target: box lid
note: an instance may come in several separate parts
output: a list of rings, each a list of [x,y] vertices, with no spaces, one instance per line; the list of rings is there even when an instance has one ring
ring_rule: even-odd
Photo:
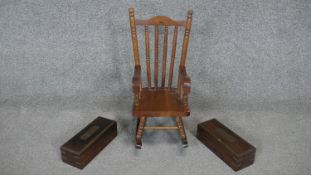
[[[76,155],[80,155],[89,147],[96,141],[98,140],[101,135],[109,129],[112,125],[116,123],[115,121],[101,117],[99,116],[89,124],[77,134],[64,144],[60,147],[62,151],[67,151],[71,153]]]
[[[239,136],[232,131],[221,123],[215,119],[212,119],[205,122],[199,124],[203,130],[204,130],[221,144],[238,159],[245,156],[255,153],[256,148]]]

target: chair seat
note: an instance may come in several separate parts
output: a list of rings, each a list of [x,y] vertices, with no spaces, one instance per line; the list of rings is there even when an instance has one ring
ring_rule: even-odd
[[[141,92],[141,97],[139,101],[139,105],[133,105],[133,115],[137,117],[165,117],[184,116],[188,116],[190,115],[190,111],[188,105],[184,105],[182,101],[179,99],[176,88],[143,88]]]

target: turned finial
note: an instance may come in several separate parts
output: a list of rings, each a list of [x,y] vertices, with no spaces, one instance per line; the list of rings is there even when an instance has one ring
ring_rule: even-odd
[[[134,16],[134,8],[130,7],[128,10],[130,16]]]

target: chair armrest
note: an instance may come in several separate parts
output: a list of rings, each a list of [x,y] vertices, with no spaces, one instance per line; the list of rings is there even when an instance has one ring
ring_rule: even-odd
[[[141,89],[141,67],[138,65],[136,65],[134,69],[134,75],[132,79],[132,90],[134,94],[139,94],[139,93]]]
[[[179,94],[182,96],[187,95],[190,93],[191,88],[190,84],[191,86],[191,80],[189,76],[188,76],[186,71],[186,67],[182,66],[180,66],[179,69],[179,75],[178,79],[179,81],[178,88],[178,92],[183,94]]]

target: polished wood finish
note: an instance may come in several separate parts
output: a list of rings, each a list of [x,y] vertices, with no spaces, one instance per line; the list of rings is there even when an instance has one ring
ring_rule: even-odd
[[[188,116],[190,115],[190,111],[189,107],[184,105],[182,101],[178,98],[178,94],[176,92],[176,88],[164,88],[166,89],[158,88],[159,89],[153,88],[142,88],[140,101],[138,105],[133,105],[133,115],[137,117],[142,117],[140,116],[148,117],[152,117],[159,116],[163,117],[182,116]]]
[[[178,85],[178,93],[179,97],[183,102],[185,106],[188,106],[188,95],[190,92],[191,87],[190,86],[191,81],[187,74],[186,69],[184,66],[180,66],[179,68]]]
[[[150,59],[150,53],[149,38],[149,34],[148,25],[145,25],[145,36],[146,52],[146,61],[147,73],[148,87],[151,88],[151,74]]]
[[[178,26],[175,26],[174,29],[173,41],[171,55],[170,67],[169,76],[169,80],[168,87],[171,88],[172,86],[173,75],[174,67],[175,58],[176,50],[177,41],[178,33]]]
[[[145,125],[144,130],[176,130],[179,128],[176,126],[146,126]]]
[[[165,86],[166,71],[166,67],[167,53],[167,49],[168,45],[167,47],[168,37],[168,28],[166,25],[164,28],[164,34],[163,49],[163,53],[162,68],[162,80],[161,87],[164,88]]]
[[[170,18],[166,16],[156,16],[154,17],[153,17],[149,19],[145,20],[137,19],[135,21],[137,26],[138,25],[158,25],[175,26],[185,26],[186,22],[187,21],[181,20],[183,21],[173,20]]]
[[[117,135],[117,124],[115,121],[107,119],[100,117],[98,117],[88,125],[63,145],[61,147],[61,154],[63,162],[67,163],[71,165],[80,169],[83,169],[98,153],[114,139]]]
[[[146,122],[146,117],[140,117],[137,121],[136,137],[136,146],[137,148],[141,148],[142,144],[141,139],[144,131],[144,127]]]
[[[155,25],[155,42],[154,46],[155,44],[154,55],[154,87],[156,87],[157,89],[158,85],[158,47],[159,29],[158,25]]]
[[[220,158],[234,170],[237,171],[246,167],[254,163],[256,148],[250,144],[242,138],[225,126],[215,119],[211,119],[211,120],[198,124],[197,133],[197,138],[204,144],[209,148]]]
[[[133,50],[134,55],[135,65],[140,65],[139,55],[138,44],[136,31],[135,18],[134,13],[134,9],[131,9],[130,7],[129,12],[130,24],[132,40]]]
[[[181,117],[176,117],[176,124],[178,128],[179,133],[182,140],[183,146],[186,147],[188,146],[186,135],[184,128],[183,122]]]
[[[191,28],[192,22],[192,10],[189,10],[188,12],[185,28],[183,43],[182,50],[182,54],[180,64],[180,66],[185,66],[186,59],[188,46],[189,42]]]
[[[188,96],[190,92],[190,86],[191,80],[187,74],[185,64],[186,60],[187,50],[189,43],[190,33],[192,21],[192,11],[188,11],[187,20],[174,20],[165,16],[156,16],[149,19],[135,19],[134,14],[134,9],[130,7],[129,11],[131,31],[135,65],[134,70],[134,75],[132,81],[132,87],[134,95],[133,111],[132,109],[133,116],[137,117],[136,138],[136,147],[141,148],[142,144],[141,140],[144,129],[175,129],[179,132],[182,142],[185,147],[187,146],[187,140],[182,118],[190,115],[190,109],[188,105]],[[143,26],[145,34],[146,63],[147,73],[147,87],[142,87],[141,72],[141,68],[139,60],[136,26]],[[173,87],[173,77],[175,58],[177,48],[178,28],[184,28],[184,36],[181,51],[181,59],[178,72],[178,82],[176,87]],[[144,126],[148,117],[172,117],[176,119],[176,126]],[[152,87],[150,52],[150,32],[149,27],[154,27],[154,54],[153,85]],[[168,82],[166,77],[168,42],[169,27],[174,29],[172,44],[169,70],[168,75]],[[163,44],[162,49],[161,79],[161,83],[159,86],[159,39],[160,35],[163,35]],[[158,31],[163,28],[163,34]]]
[[[135,105],[139,105],[140,93],[142,87],[141,82],[141,67],[140,65],[136,65],[134,69],[134,75],[132,79],[132,90],[134,94],[134,101]]]

